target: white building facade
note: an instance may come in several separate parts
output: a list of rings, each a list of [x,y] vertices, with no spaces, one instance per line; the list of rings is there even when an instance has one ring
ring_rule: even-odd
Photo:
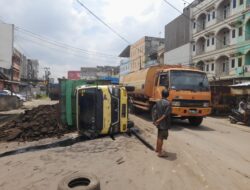
[[[241,78],[250,76],[250,0],[205,0],[191,8],[192,30],[192,62],[194,65],[207,72],[210,79],[219,79]]]

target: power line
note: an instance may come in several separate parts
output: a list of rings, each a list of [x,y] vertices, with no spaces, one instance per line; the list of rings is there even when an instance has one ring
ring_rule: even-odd
[[[118,57],[116,55],[106,54],[106,53],[94,51],[86,50],[76,47],[70,45],[63,42],[52,40],[54,39],[49,39],[49,38],[38,34],[31,31],[22,27],[15,25],[15,29],[16,31],[26,33],[31,35],[43,41],[47,41],[47,42],[57,46],[63,47],[68,49],[72,49],[83,52],[87,54],[93,54],[101,56]],[[2,17],[0,17],[0,21],[4,23],[7,23],[2,20]]]
[[[20,36],[21,34],[20,35],[19,33],[19,37],[24,38],[33,42],[34,43],[39,43],[39,45],[41,44],[45,45],[43,44],[51,45],[55,47],[57,47],[66,51],[67,52],[73,52],[79,55],[83,55],[94,56],[97,54],[92,54],[80,51],[74,49],[68,48],[64,46],[59,45],[54,43],[52,43],[49,41],[44,40],[40,38],[35,37],[37,36],[28,35],[25,33],[22,34],[26,35],[28,36],[23,37],[25,36]],[[103,56],[98,56],[98,58],[104,58],[111,59],[115,60],[113,59],[118,59],[118,57],[105,56],[101,55]],[[39,41],[33,41],[29,39],[32,38],[37,40]]]
[[[76,1],[86,10],[92,15],[100,22],[104,25],[109,29],[120,38],[128,44],[130,45],[131,43],[125,38],[115,30],[109,25],[99,17],[85,5],[79,0]],[[133,48],[137,49],[140,52],[144,54],[140,48],[136,47]],[[150,53],[152,54],[157,53],[161,50]],[[149,58],[149,55],[148,56]]]
[[[108,58],[104,57],[96,57],[82,56],[85,54],[81,54],[71,51],[69,51],[63,48],[59,48],[56,46],[54,46],[50,44],[46,44],[46,42],[40,41],[35,41],[32,39],[26,38],[28,37],[20,36],[19,35],[17,36],[16,37],[24,39],[29,41],[41,47],[48,48],[58,51],[65,52],[74,56],[75,57],[85,58],[89,62],[95,62],[92,60],[99,60],[98,64],[99,63],[101,62],[99,61],[109,61],[109,60],[113,62],[115,62],[115,59]],[[118,58],[117,59],[118,61]]]
[[[46,37],[40,35],[28,30],[18,26],[15,26],[15,29],[20,32],[26,33],[40,40],[45,41],[56,46],[67,49],[73,49],[77,51],[80,51],[86,54],[92,55],[96,55],[110,57],[118,57],[115,55],[107,54],[99,52],[86,50],[76,47],[72,46],[62,42],[60,42],[53,40],[49,39]]]
[[[105,22],[92,11],[85,5],[79,0],[76,1],[86,10],[92,15],[100,22],[108,28],[115,34],[125,42],[128,44],[132,44],[130,42],[115,30]]]
[[[31,58],[30,54],[28,53],[27,52],[16,40],[15,43],[17,46],[18,44],[18,46],[23,52],[24,53],[29,57]]]

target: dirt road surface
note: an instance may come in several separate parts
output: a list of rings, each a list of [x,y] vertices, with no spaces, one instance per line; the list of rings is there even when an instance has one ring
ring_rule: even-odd
[[[141,143],[134,137],[129,137],[126,135],[118,135],[115,141],[108,137],[100,139],[78,143],[68,147],[45,150],[14,155],[0,158],[0,190],[16,189],[27,190],[55,190],[59,181],[65,176],[72,172],[81,171],[93,173],[101,180],[101,190],[164,190],[168,189],[179,190],[221,189],[230,190],[236,189],[243,190],[250,189],[250,131],[247,127],[239,126],[233,126],[223,119],[206,118],[202,127],[192,127],[185,123],[175,123],[170,132],[169,140],[164,146],[169,156],[166,158],[158,158],[155,153]],[[147,141],[154,145],[156,138],[156,128],[152,125],[147,116],[141,116],[139,117],[131,115],[131,119],[141,128],[141,135],[145,137]],[[42,143],[49,143],[52,139],[44,139],[41,141],[26,143],[21,143],[13,142],[0,144],[0,152]]]
[[[168,160],[156,162],[154,166],[156,168],[161,168],[158,175],[159,181],[159,186],[155,189],[164,189],[164,185],[171,189],[238,189],[246,190],[250,188],[250,128],[239,125],[231,125],[227,119],[206,118],[201,127],[192,127],[186,122],[182,122],[178,121],[174,122],[170,134],[168,141],[164,144],[164,149],[168,152],[169,156]],[[132,115],[131,118],[142,131],[142,134],[153,143],[156,139],[156,135],[157,131],[150,121],[148,115],[142,115],[138,117]]]

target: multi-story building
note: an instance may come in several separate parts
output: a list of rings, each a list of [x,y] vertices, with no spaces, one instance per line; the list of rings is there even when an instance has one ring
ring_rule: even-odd
[[[191,10],[192,24],[192,61],[194,65],[207,72],[210,80],[226,80],[230,81],[237,80],[243,80],[250,76],[250,0],[207,0],[198,2],[197,5],[193,6]]]
[[[22,54],[15,48],[14,47],[12,58],[12,62],[10,68],[11,69],[0,68],[1,75],[5,77],[4,78],[5,80],[0,81],[1,90],[2,89],[7,89],[15,91],[13,92],[17,92],[19,91],[20,75],[20,68],[22,60]]]
[[[131,72],[134,72],[143,68],[149,67],[153,65],[162,64],[163,64],[164,48],[165,43],[164,38],[151,37],[145,36],[133,44],[128,46],[120,53],[119,57],[121,57],[120,66],[120,77],[127,74]]]
[[[30,59],[28,59],[27,62],[27,70],[28,78],[26,79],[31,80],[38,80],[39,68],[39,64],[38,60]]]
[[[164,60],[164,64],[176,65],[177,64],[187,65],[191,64],[192,60],[191,47],[191,41],[192,37],[191,32],[191,27],[190,10],[193,5],[193,2],[192,4],[188,6],[183,9],[183,14],[179,16],[165,26],[165,47]]]
[[[130,60],[129,58],[123,58],[120,62],[120,76],[125,75],[131,72],[131,67],[130,69],[131,65]]]
[[[27,57],[24,55],[22,55],[22,59],[20,69],[20,73],[21,81],[23,79],[27,79],[28,77],[28,66],[27,68],[28,62]]]
[[[130,45],[128,46],[120,53],[119,57],[121,58],[120,63],[120,72],[119,70],[120,77],[121,77],[131,72],[131,68],[130,55],[130,48],[131,46]]]
[[[20,68],[22,59],[22,55],[18,50],[14,48],[13,56],[12,60],[12,64],[13,80],[16,81],[20,81]]]
[[[82,67],[81,70],[81,79],[89,80],[93,80],[100,79],[104,77],[115,76],[119,74],[119,67],[107,66],[99,66],[95,67]]]
[[[133,72],[141,69],[144,68],[146,63],[151,60],[150,57],[151,55],[156,53],[158,50],[159,46],[161,46],[165,44],[164,38],[151,37],[145,36],[130,46],[130,61],[131,67],[130,65],[131,72]]]

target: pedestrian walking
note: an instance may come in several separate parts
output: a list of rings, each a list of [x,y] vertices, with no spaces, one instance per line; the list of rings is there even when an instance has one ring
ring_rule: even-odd
[[[171,104],[167,99],[167,98],[169,95],[169,94],[168,90],[164,89],[162,92],[162,99],[157,102],[156,105],[156,119],[154,122],[154,123],[158,129],[158,134],[156,146],[156,152],[157,152],[159,157],[163,157],[168,155],[165,154],[167,153],[162,150],[163,142],[164,139],[167,140],[169,133],[168,131],[170,127],[171,121]]]

